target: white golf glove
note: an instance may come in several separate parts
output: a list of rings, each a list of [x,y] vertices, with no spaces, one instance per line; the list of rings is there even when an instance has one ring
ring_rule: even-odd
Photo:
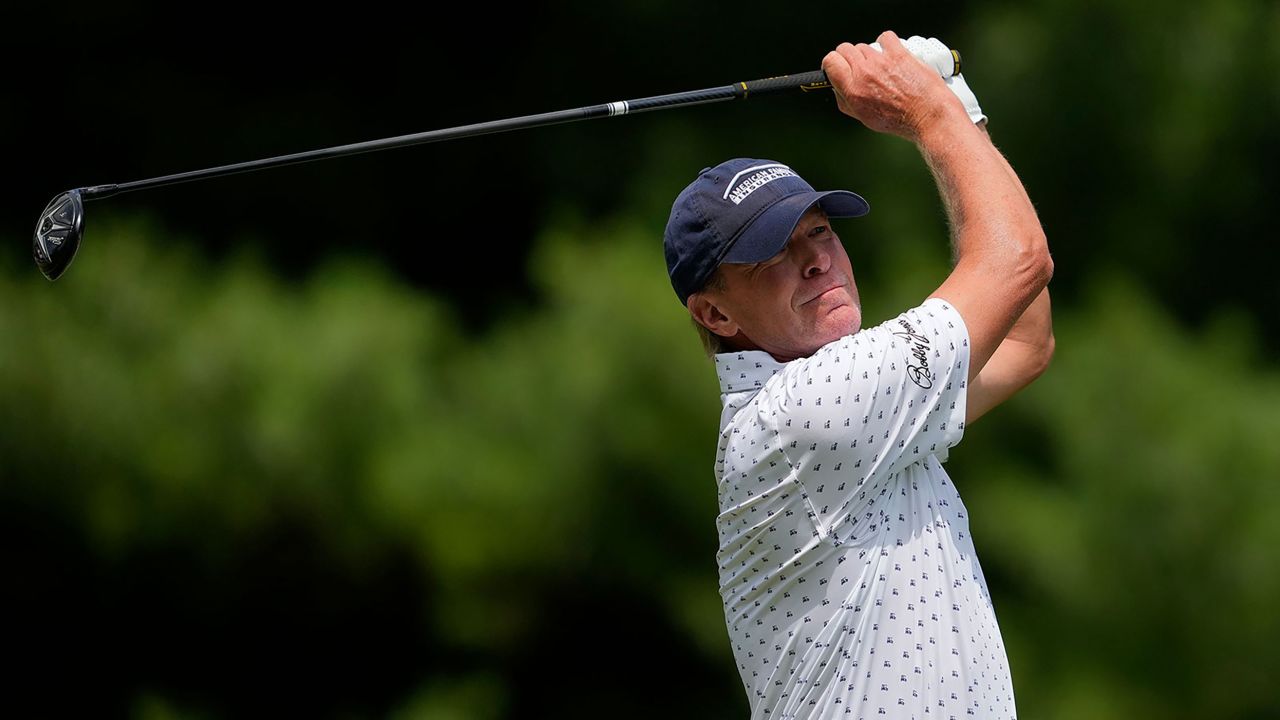
[[[962,74],[958,74],[945,80],[946,84],[961,101],[972,123],[979,124],[986,122],[988,117],[983,113],[976,97],[969,87]]]
[[[985,122],[988,118],[982,111],[976,97],[961,74],[953,74],[955,67],[955,61],[949,48],[936,38],[925,38],[921,36],[911,36],[901,42],[908,51],[939,72],[949,89],[958,97],[972,122],[976,124]],[[884,52],[879,44],[874,42],[869,45],[878,51]]]

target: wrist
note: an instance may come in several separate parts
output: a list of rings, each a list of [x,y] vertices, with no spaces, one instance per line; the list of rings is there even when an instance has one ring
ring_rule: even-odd
[[[971,136],[976,127],[962,107],[957,103],[948,102],[935,105],[931,108],[932,112],[919,120],[916,124],[916,134],[912,139],[924,154],[932,156],[946,149],[955,147],[957,142]]]

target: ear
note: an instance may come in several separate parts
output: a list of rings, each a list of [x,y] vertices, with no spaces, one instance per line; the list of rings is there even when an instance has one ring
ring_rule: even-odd
[[[695,320],[715,334],[723,337],[730,338],[738,334],[740,329],[737,323],[730,317],[719,303],[720,298],[700,291],[690,295],[687,301],[688,310]]]

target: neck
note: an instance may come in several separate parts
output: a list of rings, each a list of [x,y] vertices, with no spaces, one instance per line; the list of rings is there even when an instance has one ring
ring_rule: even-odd
[[[724,340],[725,351],[730,352],[761,351],[765,351],[744,333],[740,329],[735,335]],[[780,363],[786,363],[798,358],[794,356],[776,354],[771,351],[766,351],[776,361]]]

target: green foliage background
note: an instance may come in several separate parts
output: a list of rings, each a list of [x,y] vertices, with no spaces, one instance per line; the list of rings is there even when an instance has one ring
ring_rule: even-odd
[[[84,251],[65,280],[51,286],[26,265],[0,266],[0,506],[14,642],[28,660],[13,682],[55,714],[86,698],[31,689],[59,676],[106,714],[145,718],[289,715],[414,718],[746,716],[746,700],[731,659],[716,587],[713,464],[718,385],[662,269],[661,230],[672,198],[698,168],[734,154],[789,158],[816,186],[851,186],[871,200],[873,214],[840,224],[872,322],[919,302],[947,273],[946,228],[932,181],[911,145],[865,132],[830,110],[795,133],[763,134],[761,125],[729,128],[676,113],[635,125],[644,160],[625,188],[626,208],[602,218],[581,213],[570,194],[550,213],[526,268],[537,298],[478,331],[460,320],[462,307],[411,289],[373,261],[336,255],[304,279],[281,279],[252,250],[210,259],[188,229],[165,227],[144,216],[95,210]],[[1042,380],[968,431],[949,464],[967,507],[1008,647],[1020,715],[1041,718],[1280,718],[1280,369],[1277,365],[1274,223],[1264,205],[1276,186],[1280,11],[1274,3],[1229,0],[1161,8],[1044,1],[1028,4],[982,3],[955,28],[955,44],[985,58],[969,79],[992,119],[992,131],[1038,204],[1055,256],[1056,361]],[[568,183],[584,157],[554,163]],[[758,109],[767,125],[787,112],[777,104]],[[1237,266],[1251,287],[1224,287]],[[571,138],[552,134],[549,147],[573,147]]]

